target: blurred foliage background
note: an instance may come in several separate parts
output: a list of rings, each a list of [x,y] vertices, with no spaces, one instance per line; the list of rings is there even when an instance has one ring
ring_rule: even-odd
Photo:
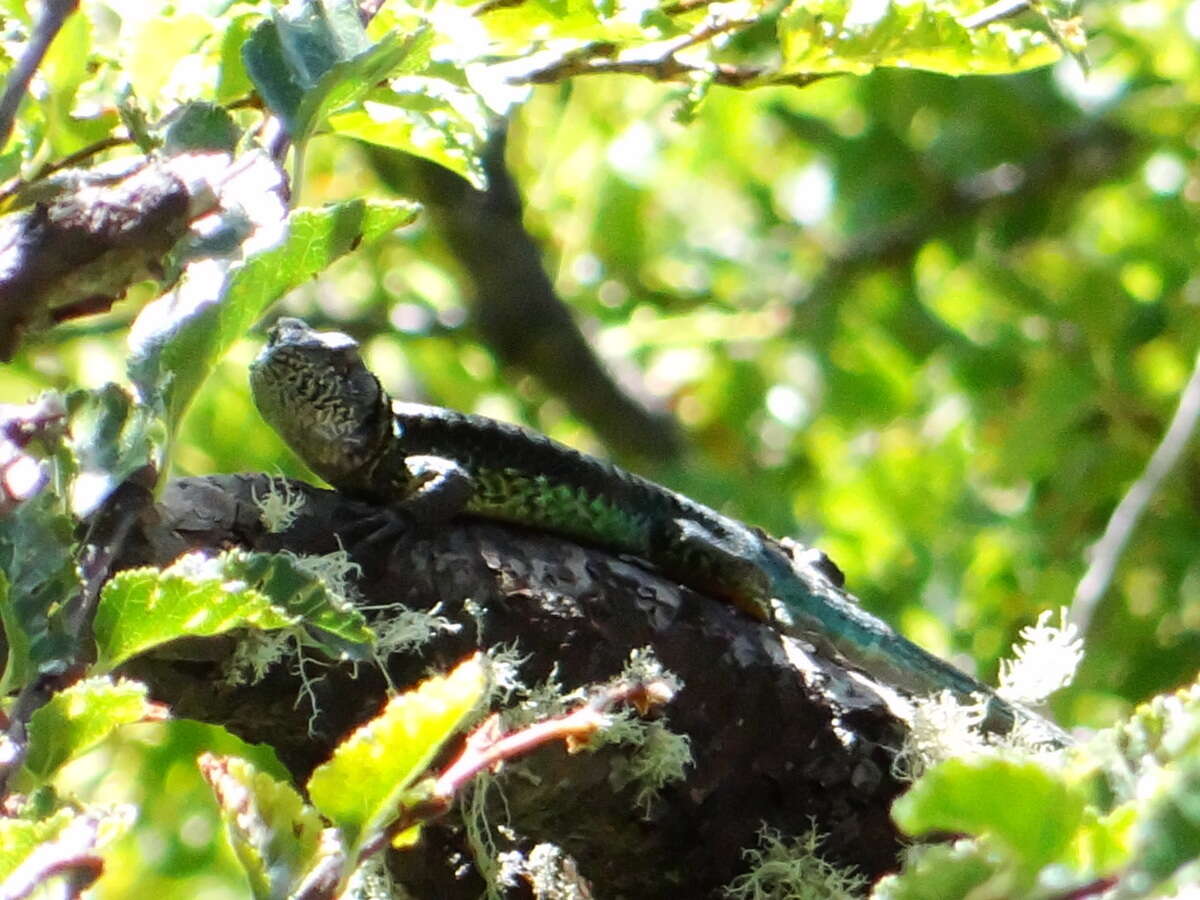
[[[1089,546],[1163,434],[1196,355],[1200,188],[1200,2],[1148,1],[1083,9],[1090,38],[1088,74],[1073,60],[1009,77],[957,78],[899,69],[750,92],[714,87],[687,123],[683,89],[632,77],[603,76],[538,87],[512,117],[506,159],[546,269],[599,355],[633,392],[671,413],[686,432],[682,456],[624,460],[649,476],[774,533],[796,535],[829,551],[865,604],[922,643],[990,676],[1016,633],[1042,609],[1069,603]],[[426,219],[353,256],[286,301],[286,310],[367,339],[371,361],[394,394],[521,422],[603,455],[612,440],[585,428],[561,399],[497,359],[479,339],[457,262]],[[1199,459],[1191,452],[1154,499],[1092,624],[1083,672],[1056,710],[1067,723],[1102,725],[1135,701],[1188,679],[1200,658]],[[262,337],[253,335],[231,353],[192,406],[173,458],[176,474],[253,470],[303,471],[253,411],[244,372]],[[52,331],[0,372],[0,400],[21,403],[43,386],[92,385],[123,378],[126,328],[149,289],[102,317]],[[331,135],[310,143],[302,191],[305,204],[385,191],[359,145]],[[175,63],[144,50],[129,59],[169,94],[188,78],[187,55]],[[152,19],[131,33],[147,44],[165,30]]]
[[[509,122],[505,161],[547,273],[594,349],[630,393],[680,424],[681,452],[664,440],[616,454],[628,466],[729,514],[826,549],[864,604],[925,646],[991,678],[1018,631],[1042,610],[1068,604],[1109,516],[1162,438],[1197,356],[1200,240],[1200,0],[1086,5],[1088,73],[1073,59],[1010,76],[956,77],[898,69],[747,92],[714,86],[697,106],[689,88],[631,76],[599,76],[534,87]],[[546,382],[502,362],[480,333],[474,283],[429,217],[345,259],[278,307],[364,339],[372,364],[393,394],[525,423],[590,452],[611,455],[623,436],[590,428]],[[1066,725],[1103,726],[1140,700],[1193,678],[1200,657],[1200,458],[1192,449],[1156,493],[1090,623],[1083,669],[1054,709]],[[87,84],[72,53],[105,51],[130,69],[144,103],[197,94],[197,40],[231,4],[195,3],[139,14],[101,3],[68,25],[47,62],[45,76]],[[174,475],[263,470],[306,474],[253,410],[245,370],[261,343],[261,330],[234,348],[194,402],[173,452]],[[154,292],[143,286],[107,314],[50,330],[0,371],[0,402],[24,402],[39,390],[124,380],[127,326]],[[300,191],[306,205],[389,191],[363,145],[332,134],[310,142]],[[107,132],[103,129],[55,138],[64,154]]]

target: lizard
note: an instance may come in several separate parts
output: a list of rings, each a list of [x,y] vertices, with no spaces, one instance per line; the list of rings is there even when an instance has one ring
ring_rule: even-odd
[[[1057,728],[896,632],[842,590],[840,571],[824,555],[789,540],[779,540],[656,483],[522,427],[440,407],[392,400],[362,359],[358,342],[344,333],[316,331],[300,319],[284,317],[269,330],[267,343],[249,368],[252,393],[260,414],[311,469],[345,495],[400,509],[420,520],[439,520],[462,514],[530,527],[646,561],[678,583],[729,602],[758,619],[846,660],[878,680],[916,696],[948,691],[969,702],[987,699],[987,729],[1005,733],[1020,719],[1036,722],[1053,743],[1066,741]]]

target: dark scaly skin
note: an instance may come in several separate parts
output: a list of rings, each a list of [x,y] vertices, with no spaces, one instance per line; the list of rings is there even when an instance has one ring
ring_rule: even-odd
[[[982,684],[914,644],[859,607],[830,578],[837,568],[800,564],[780,542],[681,495],[527,429],[438,407],[392,401],[359,357],[357,343],[343,334],[315,332],[300,320],[284,318],[272,328],[267,345],[251,367],[251,386],[260,412],[300,457],[329,483],[348,494],[384,504],[396,504],[423,518],[441,518],[461,512],[536,528],[645,559],[681,583],[726,598],[754,616],[839,653],[882,680],[919,695],[949,690],[960,696],[983,695],[990,699],[988,726],[1002,731],[1011,726],[1019,712]]]

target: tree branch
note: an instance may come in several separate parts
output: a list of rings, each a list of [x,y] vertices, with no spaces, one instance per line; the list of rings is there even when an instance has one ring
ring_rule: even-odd
[[[486,190],[475,189],[467,180],[432,162],[375,145],[362,146],[380,178],[392,189],[415,197],[425,204],[447,247],[462,267],[465,297],[470,303],[481,338],[502,363],[527,371],[558,396],[611,447],[622,456],[665,462],[677,455],[681,444],[675,420],[660,411],[650,410],[622,389],[597,357],[555,289],[541,261],[541,251],[523,226],[520,194],[505,166],[503,133],[497,134],[484,157],[489,184]]]
[[[1175,465],[1191,440],[1200,419],[1200,354],[1197,359],[1165,434],[1148,461],[1142,473],[1133,483],[1116,506],[1101,537],[1088,551],[1090,562],[1074,593],[1069,615],[1070,620],[1085,634],[1110,583],[1122,554],[1156,491]]]
[[[14,120],[20,104],[37,69],[55,37],[63,26],[67,18],[78,9],[79,0],[43,0],[42,10],[30,39],[16,65],[11,71],[3,94],[0,98],[0,148],[6,144],[11,134]]]
[[[557,742],[506,763],[500,774],[504,798],[486,813],[520,835],[516,846],[549,839],[577,861],[584,876],[628,897],[708,896],[744,868],[741,849],[752,845],[762,821],[797,835],[816,823],[831,835],[828,856],[871,875],[893,868],[899,844],[888,810],[902,787],[890,774],[890,750],[902,741],[903,728],[867,681],[721,602],[687,590],[628,560],[516,527],[464,520],[416,528],[383,545],[348,540],[345,547],[365,572],[357,584],[364,607],[434,608],[458,628],[440,630],[420,652],[393,653],[387,660],[390,679],[400,688],[481,649],[516,648],[520,683],[531,686],[554,680],[566,690],[607,682],[627,664],[631,651],[646,648],[683,686],[657,714],[663,727],[689,737],[693,761],[683,781],[667,784],[645,808],[632,775],[639,748],[621,745],[569,756]],[[221,638],[195,646],[193,657],[175,644],[170,658],[143,659],[130,667],[175,714],[225,724],[247,741],[268,741],[302,782],[342,736],[377,713],[388,683],[378,672],[332,665],[313,689],[321,708],[319,737],[308,734],[309,709],[293,707],[299,685],[284,671],[273,671],[258,685],[221,688]],[[296,523],[281,536],[264,533],[251,495],[264,496],[278,480],[260,476],[217,476],[176,481],[166,487],[156,525],[130,546],[129,565],[169,561],[189,547],[214,549],[234,545],[311,554],[337,550],[338,538],[374,512],[374,507],[294,482],[289,488],[307,499]],[[461,808],[424,827],[420,844],[389,861],[410,894],[454,900],[478,897],[483,883],[446,861],[455,853],[465,853]],[[471,767],[493,758],[480,752]]]

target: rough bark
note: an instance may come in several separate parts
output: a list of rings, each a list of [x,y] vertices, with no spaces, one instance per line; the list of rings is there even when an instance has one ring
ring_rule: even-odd
[[[457,633],[441,635],[417,654],[389,658],[390,675],[400,688],[450,666],[476,649],[514,643],[526,658],[520,673],[526,685],[545,680],[554,670],[566,689],[606,680],[620,671],[634,648],[648,647],[684,684],[674,699],[658,712],[670,729],[688,735],[695,760],[684,781],[669,785],[647,814],[635,804],[633,787],[623,784],[624,749],[569,755],[559,745],[546,748],[500,773],[503,800],[490,809],[491,822],[510,826],[524,850],[539,841],[552,841],[572,856],[599,898],[711,897],[746,866],[741,856],[764,822],[790,835],[814,826],[829,835],[823,849],[828,858],[874,877],[893,866],[899,843],[888,810],[900,787],[889,775],[889,748],[898,745],[903,727],[863,680],[722,603],[669,582],[636,562],[539,533],[465,519],[442,526],[416,526],[386,542],[346,542],[364,572],[359,584],[365,603],[433,607],[463,626]],[[230,642],[211,641],[138,662],[134,673],[178,714],[225,725],[245,739],[273,744],[301,782],[347,731],[376,712],[385,699],[384,680],[375,672],[334,667],[317,687],[321,712],[316,739],[307,734],[308,709],[296,706],[297,681],[281,668],[253,687],[220,687],[216,674]],[[336,534],[360,527],[373,508],[327,491],[296,484],[309,500],[296,524],[283,535],[266,534],[251,499],[269,488],[265,475],[186,478],[172,482],[130,546],[125,564],[165,563],[187,548],[213,550],[234,546],[321,554],[337,548]],[[477,898],[483,885],[465,853],[465,832],[456,812],[429,828],[416,848],[393,855],[392,868],[415,897]]]

